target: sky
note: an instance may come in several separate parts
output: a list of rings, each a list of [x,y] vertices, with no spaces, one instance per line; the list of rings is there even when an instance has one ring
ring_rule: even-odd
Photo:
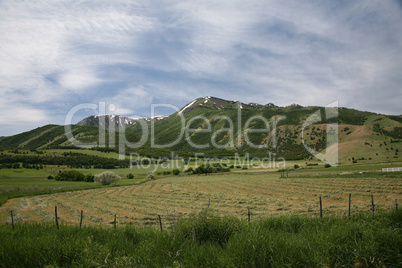
[[[68,1],[48,0],[1,0],[0,8],[0,136],[9,136],[48,124],[65,124],[67,115],[77,110],[72,117],[75,124],[89,114],[107,113],[138,117],[151,116],[151,104],[168,104],[174,108],[156,110],[155,114],[170,114],[199,97],[213,96],[225,99],[264,104],[271,102],[279,106],[285,106],[295,103],[305,106],[324,106],[338,100],[339,106],[385,114],[402,115],[402,0],[339,0],[250,0],[246,1],[176,0],[131,0]]]

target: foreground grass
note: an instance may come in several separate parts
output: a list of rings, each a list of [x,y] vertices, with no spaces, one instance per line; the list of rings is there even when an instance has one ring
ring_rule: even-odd
[[[384,267],[400,267],[402,263],[402,210],[377,215],[374,219],[368,214],[355,216],[350,220],[332,217],[323,219],[298,216],[277,217],[249,223],[233,218],[223,218],[202,214],[181,220],[171,229],[162,231],[153,229],[140,229],[129,227],[114,229],[110,228],[61,226],[59,231],[54,225],[38,224],[26,224],[16,225],[14,230],[8,225],[0,225],[0,267],[121,267],[296,267]]]

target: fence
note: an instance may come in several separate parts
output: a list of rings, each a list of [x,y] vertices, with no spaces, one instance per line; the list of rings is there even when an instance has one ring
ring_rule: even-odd
[[[397,167],[399,168],[382,168],[382,172],[402,172],[402,167]]]
[[[164,216],[164,218],[160,215],[156,215],[154,218],[150,217],[146,219],[141,219],[153,222],[151,221],[156,221],[159,225],[160,230],[163,231],[163,219],[167,221],[173,223],[177,218],[170,216]],[[319,197],[319,214],[320,218],[323,218],[323,205],[324,203],[321,194]],[[347,215],[349,220],[351,218],[351,214],[352,194],[349,194],[348,203],[348,211]],[[372,212],[373,219],[375,215],[375,206],[374,197],[373,193],[370,197],[371,208],[370,209]],[[55,208],[54,213],[56,228],[59,229],[59,217],[57,207],[56,205]],[[118,223],[117,218],[117,214],[114,214],[113,222],[109,222],[115,229]],[[251,221],[252,210],[249,207],[247,210],[247,220],[249,224]],[[84,214],[82,209],[80,213],[79,225],[81,229],[83,222],[84,218]],[[14,215],[12,210],[10,211],[12,228],[14,230],[15,228]],[[210,204],[210,198],[208,204],[205,210],[205,214],[207,215]],[[394,205],[396,210],[398,210],[398,201],[396,198]]]

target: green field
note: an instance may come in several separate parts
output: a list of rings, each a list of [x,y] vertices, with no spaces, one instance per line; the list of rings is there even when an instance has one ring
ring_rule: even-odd
[[[347,214],[348,196],[352,193],[352,214],[371,211],[371,194],[374,198],[375,209],[387,211],[395,207],[395,200],[402,199],[402,173],[379,173],[380,166],[361,166],[358,172],[354,166],[330,168],[315,167],[311,169],[287,171],[284,178],[281,172],[266,172],[256,169],[243,170],[224,174],[164,176],[157,176],[156,180],[144,182],[142,177],[132,180],[124,179],[112,187],[105,187],[83,182],[49,182],[44,178],[37,178],[37,184],[52,188],[63,187],[78,188],[82,187],[101,188],[82,191],[67,192],[25,197],[10,200],[0,208],[0,221],[10,223],[9,211],[13,210],[18,222],[30,222],[53,221],[54,206],[59,206],[61,223],[70,224],[78,224],[80,211],[84,210],[84,224],[110,226],[109,223],[117,213],[118,225],[135,225],[139,226],[158,225],[158,215],[162,216],[167,225],[171,225],[178,219],[201,211],[207,208],[216,215],[246,218],[249,208],[253,219],[263,219],[268,217],[293,214],[319,216],[318,200],[322,197],[324,215],[336,215],[343,217]],[[1,182],[8,187],[16,187],[20,184],[26,187],[39,187],[28,178],[3,178]],[[118,174],[124,170],[116,170]]]
[[[171,170],[171,166],[151,165],[141,169],[137,167],[112,170],[124,178],[111,186],[102,186],[94,183],[47,180],[47,176],[72,168],[64,166],[47,166],[42,169],[0,169],[0,196],[5,202],[0,208],[0,267],[177,267],[352,267],[398,267],[402,262],[401,210],[396,211],[395,200],[402,199],[402,173],[381,173],[381,168],[402,166],[401,162],[375,163],[361,163],[325,168],[322,163],[303,161],[288,161],[284,170],[278,172],[278,168],[263,168],[252,165],[232,170],[228,173],[193,175],[182,173],[177,176],[160,174],[160,172]],[[77,169],[85,174],[100,174],[105,169]],[[155,180],[146,180],[146,174],[154,170],[158,173]],[[351,219],[348,220],[348,195],[352,196]],[[322,200],[324,218],[320,219],[319,196]],[[54,211],[57,205],[59,230],[56,228]],[[372,214],[371,195],[374,199],[375,210]],[[189,166],[195,167],[199,162],[190,162]],[[134,179],[125,178],[130,173],[134,174]],[[82,228],[80,228],[81,210],[83,214]]]
[[[402,263],[402,211],[398,210],[385,214],[379,214],[373,219],[370,214],[357,214],[350,220],[337,217],[315,218],[303,216],[284,216],[249,222],[231,217],[221,217],[208,213],[204,213],[180,220],[170,229],[161,231],[154,228],[135,228],[131,226],[116,229],[93,227],[82,227],[61,225],[59,230],[52,224],[18,224],[13,231],[10,225],[0,225],[0,267],[400,267]]]

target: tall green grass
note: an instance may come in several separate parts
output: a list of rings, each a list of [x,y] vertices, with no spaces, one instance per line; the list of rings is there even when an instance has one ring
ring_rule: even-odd
[[[384,214],[379,214],[373,219],[370,214],[360,214],[350,220],[332,217],[320,219],[301,216],[278,217],[249,223],[232,218],[201,214],[180,221],[170,229],[162,232],[156,229],[141,229],[130,227],[114,229],[110,228],[62,226],[57,231],[56,226],[48,224],[26,224],[16,225],[14,230],[8,225],[0,225],[0,267],[182,267],[394,267],[402,267],[402,210]]]

